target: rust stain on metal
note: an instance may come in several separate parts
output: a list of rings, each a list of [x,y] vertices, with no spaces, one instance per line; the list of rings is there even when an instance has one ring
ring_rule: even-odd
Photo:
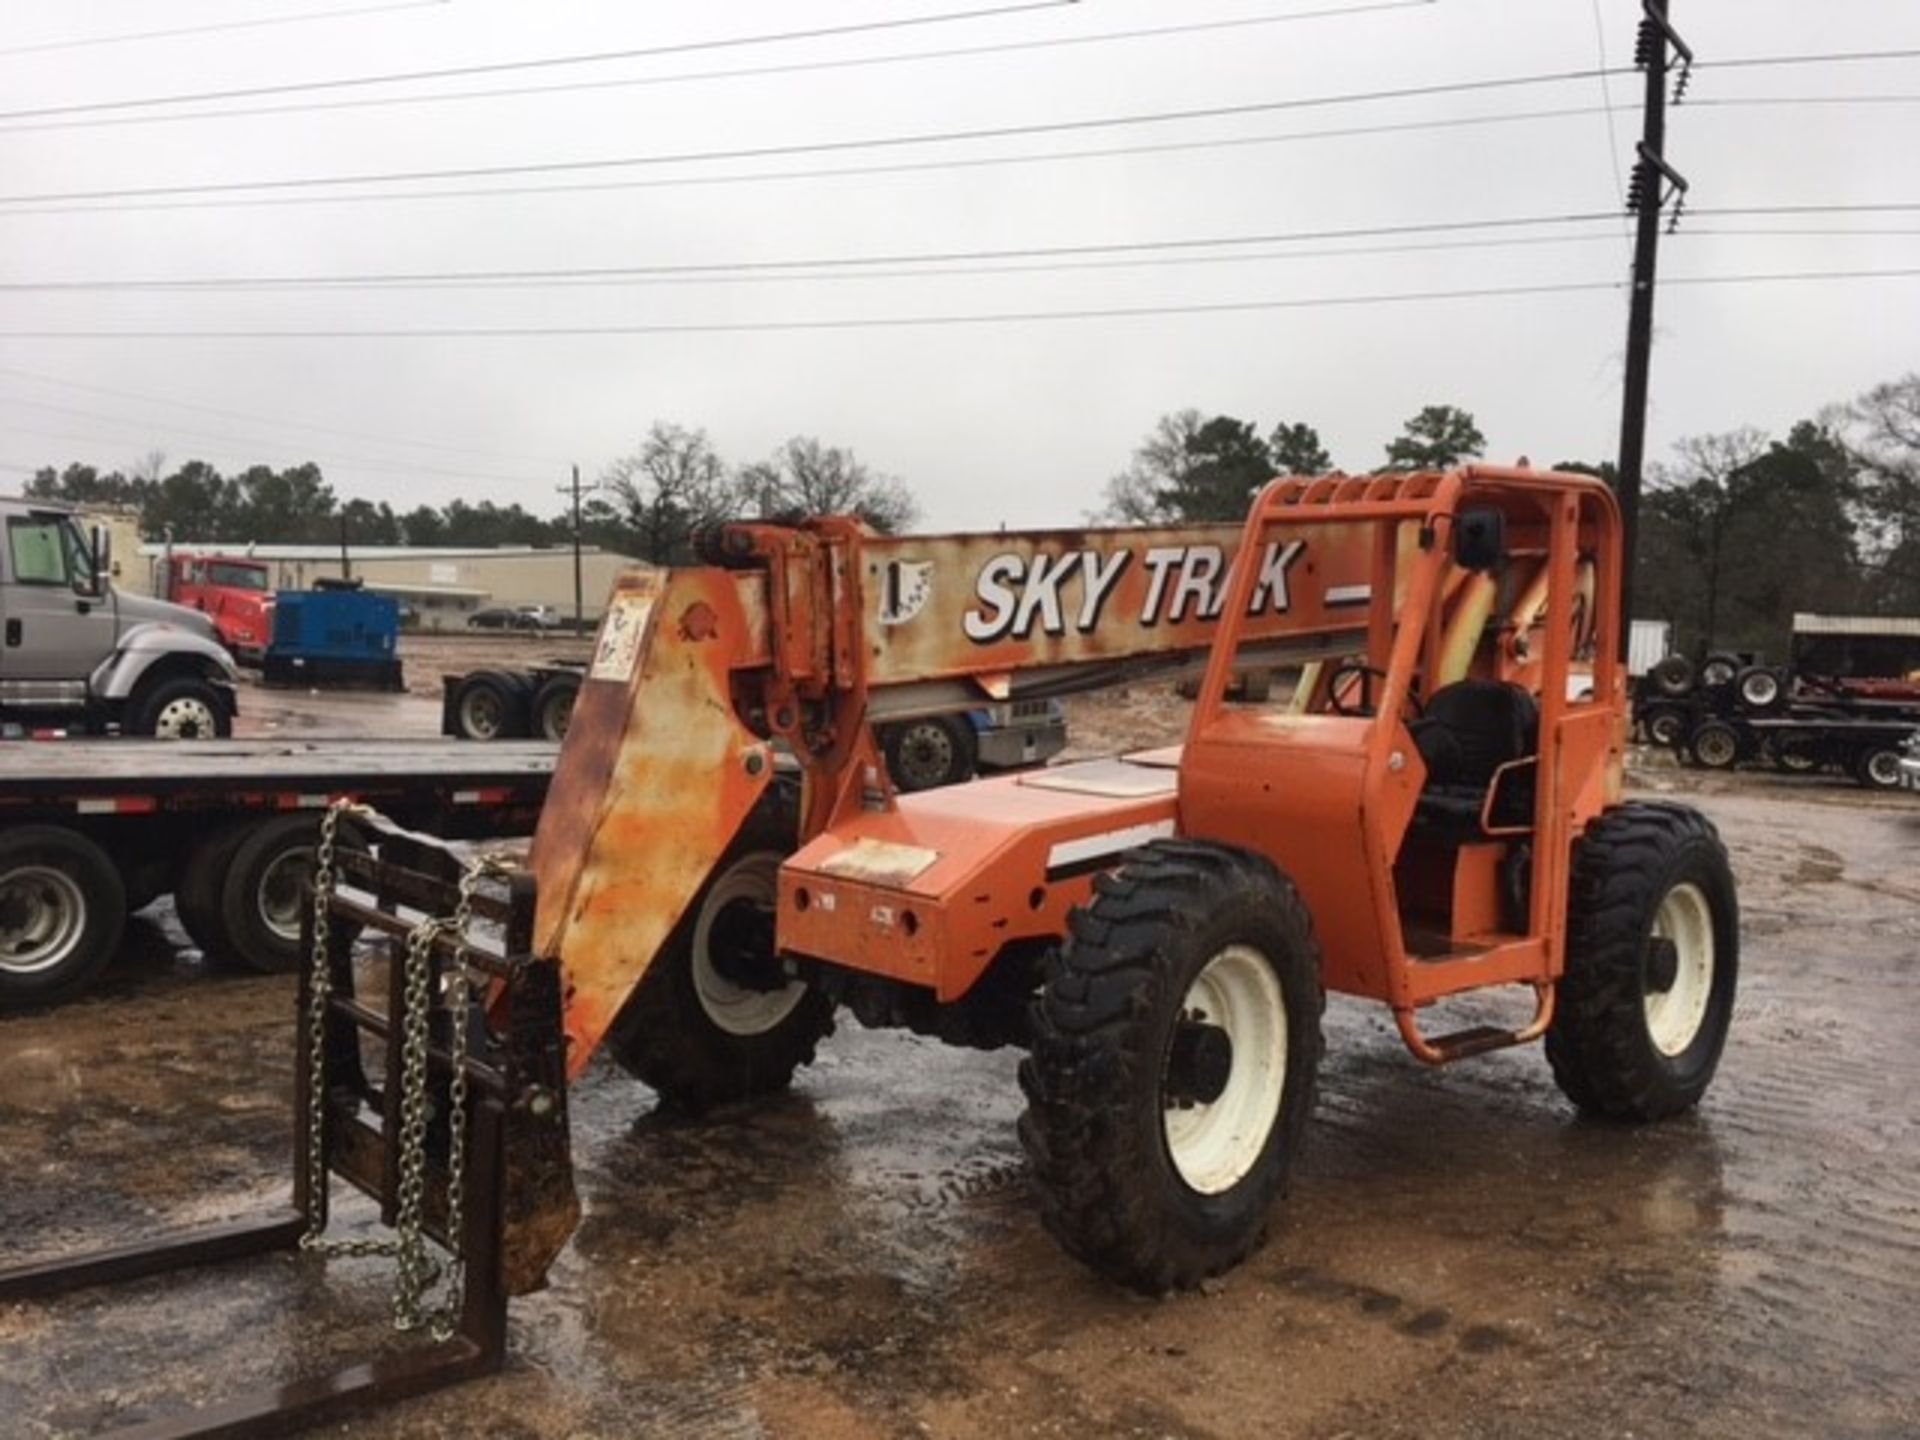
[[[540,886],[535,951],[560,959],[571,991],[566,1013],[569,1075],[578,1075],[768,785],[773,769],[748,757],[764,754],[762,742],[738,720],[730,700],[733,669],[766,654],[766,636],[741,603],[735,575],[715,570],[634,573],[622,578],[617,595],[647,594],[651,614],[685,617],[700,609],[712,617],[712,627],[652,624],[641,640],[632,673],[624,682],[592,681],[583,686],[530,856]]]

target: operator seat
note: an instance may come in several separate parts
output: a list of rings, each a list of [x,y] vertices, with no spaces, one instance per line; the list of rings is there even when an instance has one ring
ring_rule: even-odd
[[[1457,844],[1480,836],[1480,815],[1495,774],[1501,765],[1537,754],[1540,708],[1531,693],[1509,682],[1468,679],[1438,689],[1409,729],[1427,767],[1427,780],[1418,801],[1415,818],[1424,827]],[[1498,824],[1531,824],[1534,788],[1531,773],[1514,777],[1502,788],[1502,814],[1492,817]]]

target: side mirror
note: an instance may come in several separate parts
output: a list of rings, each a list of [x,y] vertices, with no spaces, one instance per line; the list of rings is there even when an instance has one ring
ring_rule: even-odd
[[[1455,564],[1468,571],[1487,571],[1495,569],[1506,557],[1504,513],[1496,507],[1484,506],[1464,509],[1455,517],[1453,529],[1453,559]]]
[[[91,533],[92,568],[93,572],[93,590],[96,595],[105,595],[109,587],[112,560],[110,535],[105,527],[94,526]]]

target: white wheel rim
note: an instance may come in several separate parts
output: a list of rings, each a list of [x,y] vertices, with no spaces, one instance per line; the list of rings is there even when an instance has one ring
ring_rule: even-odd
[[[36,974],[56,967],[69,958],[78,945],[85,929],[86,905],[79,887],[70,876],[50,866],[18,867],[0,878],[0,971],[18,975]]]
[[[1163,1095],[1163,1129],[1168,1155],[1183,1182],[1198,1193],[1211,1195],[1226,1192],[1247,1176],[1263,1153],[1280,1112],[1285,1089],[1288,1047],[1288,1015],[1278,978],[1264,954],[1248,945],[1230,945],[1215,955],[1194,980],[1181,1004],[1186,1017],[1223,1028],[1232,1047],[1231,1066],[1224,1089],[1213,1102],[1169,1107]]]
[[[550,700],[546,707],[543,725],[547,738],[563,741],[570,725],[571,715],[575,700],[574,692],[569,691]]]
[[[797,980],[775,990],[761,990],[739,985],[717,970],[710,953],[717,923],[730,906],[745,903],[772,913],[777,900],[777,878],[781,857],[773,852],[763,852],[744,857],[718,879],[701,905],[692,939],[692,979],[702,1009],[715,1026],[729,1034],[745,1037],[759,1036],[772,1030],[791,1015],[805,997],[807,986]]]
[[[1711,768],[1717,768],[1729,763],[1733,757],[1735,748],[1733,740],[1725,732],[1711,731],[1696,742],[1696,754],[1700,760]]]
[[[1714,929],[1711,907],[1702,889],[1689,882],[1676,886],[1664,897],[1654,917],[1653,936],[1671,942],[1677,952],[1673,986],[1662,992],[1649,991],[1644,998],[1646,1024],[1654,1047],[1669,1058],[1681,1054],[1694,1042],[1704,1022],[1712,992],[1715,967]]]
[[[205,700],[192,696],[182,696],[167,703],[155,718],[154,737],[169,739],[212,738],[216,732],[216,717],[212,707]]]
[[[1876,783],[1885,786],[1896,784],[1900,778],[1900,757],[1892,751],[1880,751],[1870,756],[1868,764],[1868,773]]]
[[[285,851],[273,859],[262,873],[256,891],[256,905],[262,923],[269,932],[284,940],[297,943],[300,938],[305,906],[303,887],[312,875],[313,851],[309,846],[298,846]]]
[[[503,708],[497,696],[489,688],[469,692],[462,705],[462,714],[465,727],[469,734],[479,738],[492,738],[500,728]]]

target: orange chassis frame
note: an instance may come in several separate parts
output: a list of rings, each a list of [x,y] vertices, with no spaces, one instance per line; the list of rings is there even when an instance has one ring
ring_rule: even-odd
[[[1275,480],[1240,529],[875,538],[851,520],[730,528],[721,567],[632,574],[617,590],[536,837],[536,951],[564,960],[571,1071],[577,1074],[773,781],[778,740],[804,772],[800,849],[781,867],[776,925],[780,953],[922,988],[944,1003],[963,998],[1011,944],[1058,939],[1098,873],[1145,840],[1174,835],[1246,847],[1270,857],[1301,888],[1321,940],[1326,987],[1387,1002],[1412,1053],[1431,1064],[1539,1037],[1549,1025],[1564,953],[1571,842],[1620,795],[1625,684],[1615,657],[1621,537],[1612,495],[1589,477],[1474,466],[1449,473]],[[874,745],[873,719],[1071,688],[1205,655],[1205,671],[1184,746],[894,796]],[[1480,837],[1441,852],[1409,839],[1426,769],[1405,721],[1411,698],[1468,675],[1517,681],[1537,693],[1541,715],[1531,824],[1482,825]],[[1235,666],[1268,657],[1313,661],[1345,654],[1385,673],[1375,714],[1328,713],[1329,678],[1307,671],[1304,707],[1285,712],[1228,703]],[[1445,996],[1502,984],[1533,987],[1534,1017],[1524,1028],[1424,1037],[1416,1012]],[[1452,564],[1452,523],[1467,504],[1503,511],[1510,559],[1504,581]],[[1522,844],[1530,876],[1525,927],[1504,928],[1496,876]]]

